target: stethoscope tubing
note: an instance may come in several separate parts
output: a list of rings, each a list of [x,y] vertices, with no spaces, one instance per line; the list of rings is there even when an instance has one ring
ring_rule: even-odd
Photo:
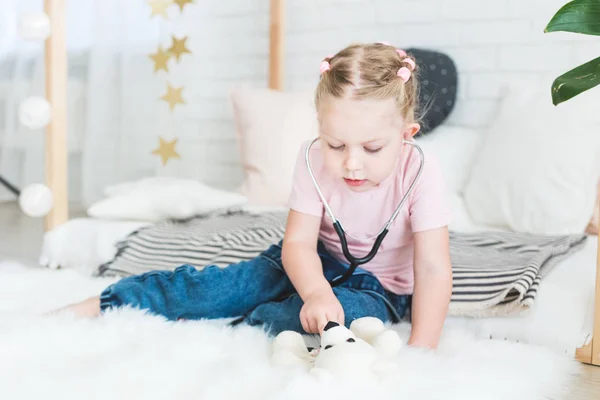
[[[335,230],[340,239],[341,247],[344,255],[350,264],[349,267],[343,275],[330,281],[332,287],[337,286],[349,279],[359,265],[362,265],[372,260],[378,251],[383,240],[389,231],[390,227],[398,215],[401,209],[413,190],[422,172],[424,165],[424,154],[421,148],[417,144],[412,141],[404,140],[404,143],[412,146],[417,149],[420,155],[420,166],[414,179],[395,210],[386,223],[377,235],[366,238],[357,238],[345,231],[341,223],[335,216],[323,194],[311,168],[309,157],[311,146],[320,138],[314,138],[307,147],[305,154],[305,162],[310,176],[314,186],[333,224]],[[365,256],[358,258],[351,254],[349,250],[346,235],[359,240],[369,240],[375,238],[375,241],[369,253]]]

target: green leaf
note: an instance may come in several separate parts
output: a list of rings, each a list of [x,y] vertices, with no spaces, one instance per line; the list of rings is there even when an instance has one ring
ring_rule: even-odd
[[[553,104],[557,105],[570,99],[589,89],[594,87],[600,83],[600,56],[569,71],[555,79],[551,89]]]
[[[544,30],[544,32],[552,32],[561,31],[570,32],[593,35],[600,35],[600,0],[574,0],[564,5],[553,17]]]

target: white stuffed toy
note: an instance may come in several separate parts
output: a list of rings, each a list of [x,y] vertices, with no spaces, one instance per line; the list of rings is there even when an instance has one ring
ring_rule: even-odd
[[[285,331],[276,336],[273,343],[272,362],[275,366],[302,368],[319,379],[330,379],[334,377],[365,379],[378,381],[394,373],[397,367],[392,360],[397,355],[403,344],[399,336],[395,331],[386,329],[382,321],[372,317],[363,317],[352,322],[349,329],[334,322],[329,322],[322,333],[320,348],[313,350],[307,348],[302,335],[293,331]]]

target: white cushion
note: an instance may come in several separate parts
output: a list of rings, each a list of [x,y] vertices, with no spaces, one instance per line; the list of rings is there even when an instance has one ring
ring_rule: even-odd
[[[86,275],[94,275],[97,271],[98,266],[113,259],[118,249],[118,243],[123,240],[131,233],[143,227],[148,226],[152,222],[121,220],[117,221],[92,218],[74,218],[63,223],[44,234],[39,260],[41,266],[53,268],[74,269]]]
[[[110,196],[93,204],[87,210],[89,216],[99,218],[151,221],[157,221],[167,219],[182,219],[222,209],[241,206],[247,203],[246,197],[238,193],[231,192],[215,189],[195,180],[171,177],[154,177],[131,182],[127,182],[106,188],[105,192]]]
[[[416,138],[415,142],[421,146],[426,153],[433,153],[439,161],[443,171],[445,181],[449,191],[454,194],[462,194],[469,177],[476,154],[481,144],[481,133],[471,128],[457,126],[445,125],[440,125],[426,135]]]
[[[499,112],[485,133],[484,142],[475,162],[464,196],[470,216],[478,223],[487,225],[504,226],[516,231],[543,234],[583,233],[591,217],[596,196],[596,184],[600,171],[600,117],[598,111],[600,91],[588,91],[558,106],[552,105],[549,85],[541,87],[514,88],[501,100]]]
[[[286,205],[291,191],[293,171],[297,154],[303,142],[318,136],[318,127],[313,93],[287,93],[263,88],[257,89],[241,86],[235,88],[230,95],[234,111],[237,136],[245,178],[239,191],[248,198],[249,204],[265,206],[278,205]]]

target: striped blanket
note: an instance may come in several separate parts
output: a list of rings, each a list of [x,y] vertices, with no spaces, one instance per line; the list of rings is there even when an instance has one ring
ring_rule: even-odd
[[[453,290],[450,307],[450,315],[478,317],[519,314],[531,307],[534,303],[540,282],[556,263],[580,249],[586,240],[586,235],[546,236],[535,236],[516,233],[487,232],[465,233],[450,232],[450,248],[453,270]],[[97,276],[125,276],[142,273],[157,269],[173,269],[182,264],[190,264],[200,269],[206,265],[213,264],[223,267],[233,263],[252,258],[283,237],[286,221],[286,213],[274,212],[256,214],[238,211],[230,211],[175,221],[164,221],[135,232],[118,244],[118,249],[114,259],[99,267]]]

